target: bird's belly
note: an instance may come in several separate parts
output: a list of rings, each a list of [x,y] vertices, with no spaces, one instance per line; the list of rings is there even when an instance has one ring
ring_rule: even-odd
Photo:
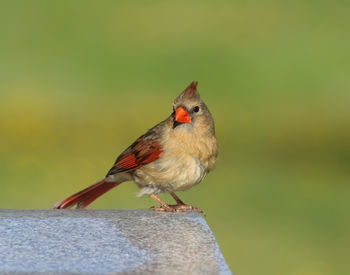
[[[168,178],[163,181],[168,183],[170,191],[182,191],[188,189],[197,184],[202,180],[205,175],[205,171],[201,165],[200,162],[192,158],[189,160],[187,160],[185,164],[178,165],[172,166],[168,166]]]
[[[181,155],[183,156],[179,156],[170,158],[162,158],[139,169],[134,174],[134,181],[141,187],[154,187],[155,193],[182,191],[188,189],[197,184],[205,177],[206,171],[199,161],[193,157]]]

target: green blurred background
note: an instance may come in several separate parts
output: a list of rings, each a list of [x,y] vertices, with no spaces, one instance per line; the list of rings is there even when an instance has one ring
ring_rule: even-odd
[[[199,91],[214,115],[220,148],[220,158],[216,169],[199,186],[178,195],[186,202],[202,208],[230,267],[235,274],[349,274],[350,223],[349,219],[350,171],[350,40],[349,1],[249,1],[1,1],[0,9],[0,208],[50,208],[54,203],[95,182],[105,175],[119,153],[139,136],[171,113],[173,99],[193,80],[199,80]],[[136,199],[137,189],[133,183],[125,183],[96,201],[90,208],[148,208],[155,203],[149,198]],[[164,199],[170,202],[171,198],[164,194]]]

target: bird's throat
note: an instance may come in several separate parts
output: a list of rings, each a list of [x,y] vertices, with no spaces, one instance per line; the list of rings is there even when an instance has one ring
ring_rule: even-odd
[[[180,122],[179,122],[175,120],[173,122],[173,129],[174,129],[178,126],[184,123]]]

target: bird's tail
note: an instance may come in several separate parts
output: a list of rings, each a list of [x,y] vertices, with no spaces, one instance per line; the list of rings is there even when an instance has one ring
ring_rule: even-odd
[[[75,205],[77,205],[77,208],[82,209],[89,205],[90,204],[99,197],[111,189],[120,184],[119,182],[108,182],[106,178],[102,180],[71,196],[53,206],[53,209],[61,209],[70,208]]]

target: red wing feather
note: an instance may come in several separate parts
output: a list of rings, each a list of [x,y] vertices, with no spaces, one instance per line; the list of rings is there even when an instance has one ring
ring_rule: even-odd
[[[117,166],[120,168],[127,169],[131,169],[137,167],[137,162],[136,158],[134,154],[130,152],[130,153],[123,155],[121,159],[114,165]]]
[[[120,155],[116,161],[114,166],[110,170],[107,176],[110,175],[122,172],[130,171],[141,167],[157,159],[162,153],[161,145],[156,139],[152,139],[146,138],[144,135],[139,138],[128,148]]]

